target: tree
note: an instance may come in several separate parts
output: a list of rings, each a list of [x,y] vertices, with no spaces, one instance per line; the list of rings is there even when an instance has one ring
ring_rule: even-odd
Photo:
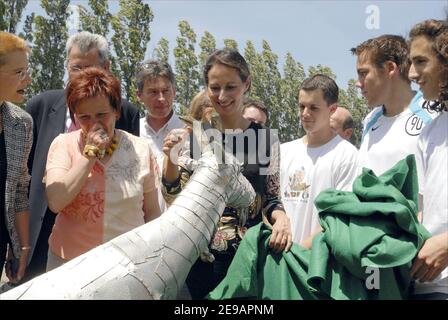
[[[32,41],[32,53],[29,60],[31,69],[31,76],[33,80],[30,86],[29,94],[34,95],[50,89],[59,89],[63,87],[63,79],[65,71],[64,64],[64,58],[65,46],[68,36],[67,31],[66,22],[70,14],[67,9],[71,0],[41,0],[41,6],[49,18],[46,18],[40,15],[27,17],[25,32],[27,33],[26,38]]]
[[[235,40],[231,39],[224,39],[223,42],[224,42],[224,46],[227,48],[238,50],[238,44]]]
[[[153,19],[153,14],[148,4],[144,4],[141,0],[119,0],[119,10],[116,16],[111,16],[111,22],[114,33],[112,37],[112,41],[114,49],[116,55],[117,69],[112,71],[121,79],[122,88],[127,99],[138,106],[138,100],[136,96],[136,88],[134,78],[138,64],[144,59],[147,45],[150,39],[150,32],[149,25]]]
[[[154,50],[154,59],[162,61],[166,63],[168,63],[169,59],[169,41],[165,38],[162,37],[159,41],[157,46]]]
[[[362,122],[365,117],[371,110],[367,106],[364,98],[359,96],[358,90],[355,85],[357,80],[351,79],[348,83],[347,91],[340,90],[340,94],[339,103],[342,106],[347,108],[351,113],[354,121],[354,125],[353,134],[350,140],[355,146],[359,147],[361,142],[363,126],[362,127]]]
[[[201,51],[199,55],[199,62],[201,67],[205,65],[206,60],[208,56],[216,50],[216,41],[212,34],[211,34],[207,31],[205,31],[204,34],[199,43],[199,48],[200,46]]]
[[[23,10],[28,4],[28,0],[2,0],[0,3],[0,31],[4,31],[15,34],[17,25],[20,21]]]
[[[310,66],[308,70],[309,77],[310,77],[316,74],[322,74],[326,75],[330,77],[334,80],[336,80],[336,76],[329,67],[323,66],[320,64],[316,65],[318,66]]]
[[[267,41],[263,40],[262,45],[263,50],[260,56],[264,71],[259,75],[260,77],[262,90],[261,93],[261,98],[270,113],[270,118],[271,128],[278,129],[281,137],[280,129],[287,125],[281,121],[282,119],[281,115],[283,112],[281,102],[281,75],[278,69],[278,56],[273,53]]]
[[[185,109],[189,107],[191,101],[194,96],[199,90],[199,81],[198,60],[195,53],[196,35],[190,26],[187,21],[179,21],[179,30],[180,34],[176,39],[177,45],[174,49],[174,53],[176,69],[176,99],[180,106],[181,112]]]
[[[207,31],[205,31],[203,36],[199,44],[201,51],[199,55],[199,64],[200,70],[202,70],[206,62],[207,57],[216,50],[216,42],[214,37]],[[200,76],[199,79],[200,87],[205,86],[204,80],[202,76]]]
[[[262,81],[262,76],[265,71],[265,67],[262,60],[261,56],[257,53],[252,41],[248,40],[246,43],[246,47],[244,51],[244,55],[245,59],[249,66],[251,74],[251,81],[250,98],[264,102],[264,91]]]
[[[284,125],[279,128],[281,141],[284,142],[291,141],[305,134],[302,127],[300,125],[298,110],[298,92],[302,83],[305,78],[305,74],[303,66],[293,58],[289,51],[286,55],[285,62],[283,69],[284,76],[281,82],[281,112],[279,117],[282,124]]]
[[[107,37],[112,16],[109,12],[109,6],[107,0],[89,0],[89,5],[91,9],[91,12],[81,5],[78,5],[79,10],[80,26],[80,31],[88,31],[92,33],[99,34]]]

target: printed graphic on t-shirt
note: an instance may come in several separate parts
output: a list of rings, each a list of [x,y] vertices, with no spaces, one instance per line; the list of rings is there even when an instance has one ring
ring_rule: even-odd
[[[424,125],[424,123],[422,119],[416,115],[414,114],[412,114],[407,120],[405,126],[405,130],[407,134],[411,136],[415,136],[419,135]]]
[[[293,174],[288,177],[288,184],[286,189],[283,195],[285,201],[290,200],[298,200],[302,202],[307,202],[309,195],[309,189],[310,185],[307,185],[305,180],[306,172],[302,166],[300,170],[296,170]]]

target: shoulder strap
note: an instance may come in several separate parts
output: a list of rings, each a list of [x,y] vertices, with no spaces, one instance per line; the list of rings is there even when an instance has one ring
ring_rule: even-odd
[[[422,108],[423,96],[422,92],[419,90],[415,95],[412,100],[409,106],[409,108],[412,112],[412,113],[416,115],[426,124],[430,123],[432,120],[431,116],[429,114],[426,110]]]

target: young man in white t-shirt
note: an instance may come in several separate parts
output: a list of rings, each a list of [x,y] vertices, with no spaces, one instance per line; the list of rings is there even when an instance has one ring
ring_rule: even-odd
[[[338,106],[338,88],[334,80],[325,75],[317,74],[305,80],[299,91],[299,114],[302,125],[306,133],[304,137],[281,145],[280,184],[282,200],[286,213],[290,219],[293,237],[293,241],[310,249],[313,236],[322,230],[318,220],[318,213],[313,201],[319,193],[328,188],[351,191],[352,183],[356,175],[356,161],[357,151],[355,147],[335,133],[330,126],[330,117],[335,111]]]
[[[438,111],[439,115],[432,123],[425,127],[419,138],[416,156],[419,179],[419,192],[422,197],[422,224],[434,235],[426,241],[417,256],[410,273],[416,279],[413,299],[448,299],[448,142],[448,53],[446,49],[448,45],[448,22],[439,20],[427,20],[413,27],[410,33],[410,56],[412,64],[409,73],[409,78],[415,81],[419,86],[430,109]]]
[[[383,35],[376,38],[370,39],[351,49],[352,53],[357,56],[357,67],[358,79],[356,86],[361,89],[362,94],[366,99],[368,106],[373,109],[366,117],[363,122],[364,126],[363,137],[358,156],[358,172],[360,173],[363,166],[372,169],[376,175],[381,175],[409,154],[415,154],[417,147],[417,140],[420,133],[425,124],[431,122],[431,115],[422,109],[423,100],[421,94],[413,91],[408,78],[409,66],[409,52],[407,43],[403,37],[394,35]]]

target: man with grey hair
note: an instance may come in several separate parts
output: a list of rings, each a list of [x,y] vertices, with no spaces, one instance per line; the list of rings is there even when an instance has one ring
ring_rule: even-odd
[[[140,101],[145,107],[145,117],[140,119],[140,132],[141,136],[146,138],[150,141],[153,153],[155,154],[160,170],[163,166],[163,162],[164,154],[162,150],[163,144],[165,138],[171,130],[185,127],[185,124],[178,118],[173,109],[173,104],[176,92],[175,89],[175,76],[169,64],[161,61],[153,60],[147,60],[141,64],[136,74],[137,96]]]
[[[30,186],[30,244],[33,251],[30,255],[32,257],[25,277],[25,281],[45,272],[47,259],[48,245],[48,239],[51,233],[56,214],[52,212],[48,207],[45,194],[45,186],[42,181],[44,175],[48,151],[53,139],[61,133],[73,131],[79,128],[76,122],[72,122],[66,102],[64,89],[45,91],[32,98],[27,104],[27,110],[31,115],[34,121],[34,141],[29,160],[29,169],[32,176]],[[110,63],[108,59],[109,51],[107,40],[103,36],[84,31],[71,36],[66,43],[66,66],[69,80],[79,71],[88,67],[97,67],[109,70]],[[122,129],[136,135],[139,135],[139,110],[123,99],[120,117],[116,124],[116,128]]]
[[[343,107],[339,106],[330,118],[330,125],[334,132],[340,135],[344,139],[349,141],[353,133],[354,123],[352,116],[349,110]]]

